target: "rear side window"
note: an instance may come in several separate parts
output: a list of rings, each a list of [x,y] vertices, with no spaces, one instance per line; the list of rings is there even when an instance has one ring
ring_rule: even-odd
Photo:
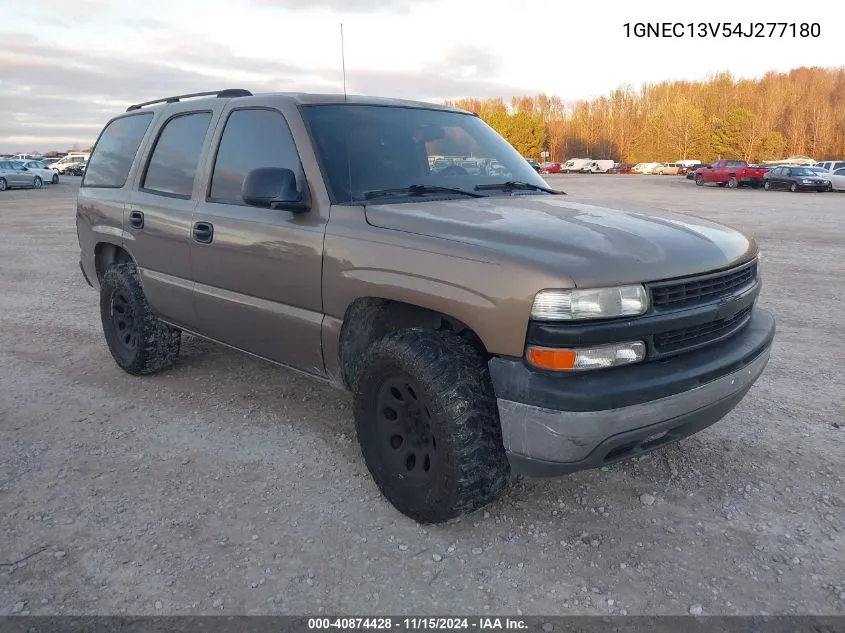
[[[119,188],[124,185],[141,143],[153,118],[152,112],[122,117],[111,121],[102,132],[90,157],[83,181],[81,186],[111,188]],[[67,164],[72,160],[62,159],[57,164]]]
[[[155,144],[141,187],[146,191],[183,198],[190,198],[202,148],[212,116],[209,111],[177,115],[166,122]]]
[[[233,110],[226,122],[217,153],[208,199],[212,202],[244,205],[240,189],[246,176],[252,169],[264,167],[279,167],[291,169],[299,178],[301,171],[301,164],[290,129],[284,117],[278,111],[259,109]]]

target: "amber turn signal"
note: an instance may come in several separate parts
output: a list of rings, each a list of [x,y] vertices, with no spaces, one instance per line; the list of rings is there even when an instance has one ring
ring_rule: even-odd
[[[641,341],[634,341],[598,346],[573,349],[566,349],[529,346],[526,350],[526,359],[533,365],[542,369],[557,371],[575,371],[607,368],[640,362],[645,358],[646,348],[645,343]]]

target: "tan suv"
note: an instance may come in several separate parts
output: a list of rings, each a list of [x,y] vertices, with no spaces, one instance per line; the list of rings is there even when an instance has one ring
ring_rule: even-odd
[[[83,275],[100,292],[100,313],[106,342],[118,366],[135,375],[169,369],[177,360],[183,330],[329,381],[353,392],[356,429],[364,460],[381,491],[401,512],[421,522],[440,522],[491,503],[505,487],[509,471],[544,477],[606,465],[693,434],[722,418],[741,400],[767,364],[774,333],[774,318],[754,305],[761,289],[757,243],[734,230],[687,215],[647,215],[572,199],[550,188],[517,151],[477,116],[454,108],[391,99],[297,94],[253,94],[239,89],[169,98],[133,106],[104,126],[78,193],[77,224]],[[431,156],[474,156],[478,170],[452,164],[433,171]]]

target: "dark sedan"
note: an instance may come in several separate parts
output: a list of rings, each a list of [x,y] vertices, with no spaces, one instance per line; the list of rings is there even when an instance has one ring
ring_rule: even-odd
[[[816,191],[820,192],[827,191],[831,185],[829,178],[820,177],[817,173],[805,167],[783,166],[769,170],[764,176],[764,190],[787,189],[793,192],[802,191]]]

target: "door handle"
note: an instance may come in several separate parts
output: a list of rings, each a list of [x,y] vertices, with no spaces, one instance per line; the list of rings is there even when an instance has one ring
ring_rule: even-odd
[[[193,226],[193,238],[195,242],[207,244],[212,242],[213,238],[213,225],[208,222],[195,222]]]
[[[144,229],[144,214],[140,211],[135,210],[130,212],[129,216],[129,220],[130,224],[133,228],[140,229]]]

